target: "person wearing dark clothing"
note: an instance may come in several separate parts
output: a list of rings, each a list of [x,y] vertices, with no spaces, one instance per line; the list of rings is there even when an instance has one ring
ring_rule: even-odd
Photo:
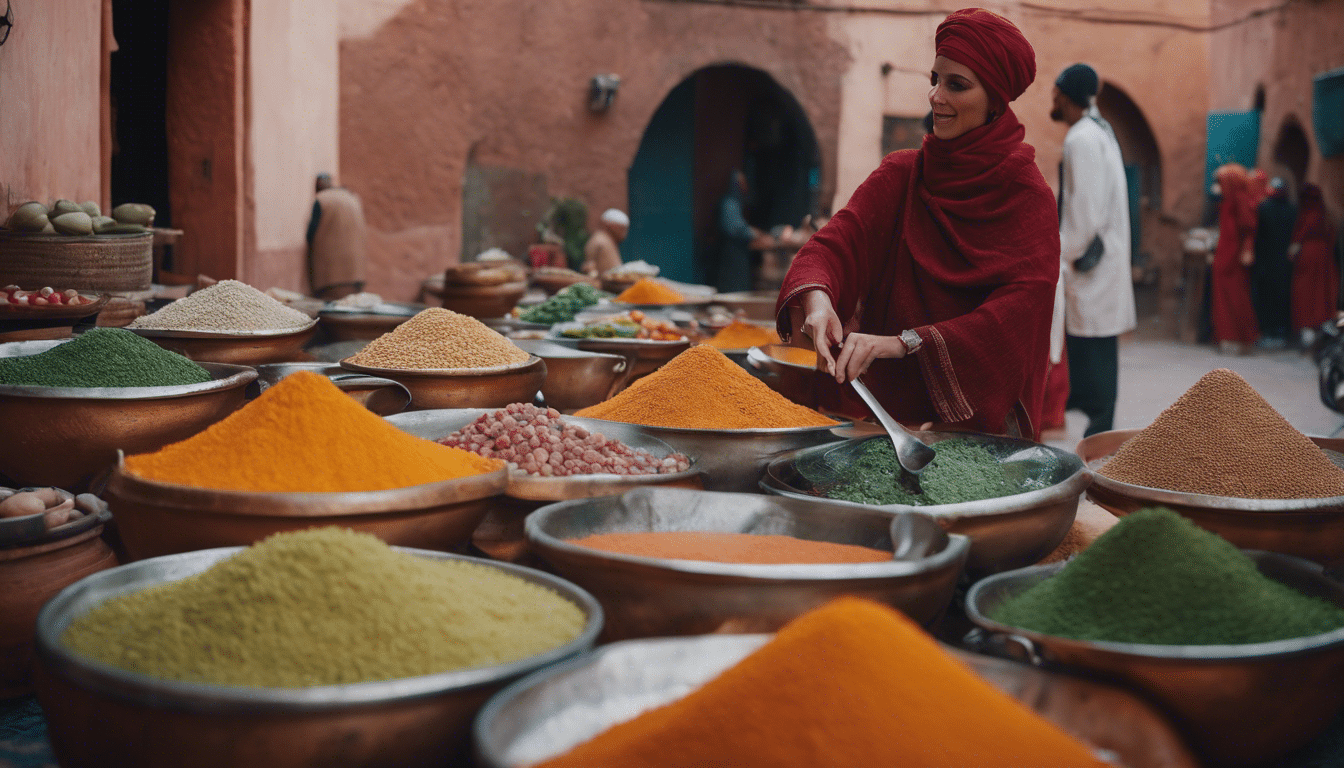
[[[1251,268],[1252,297],[1257,321],[1262,335],[1260,346],[1267,348],[1281,348],[1286,346],[1290,331],[1291,305],[1292,266],[1289,260],[1289,248],[1292,242],[1297,216],[1297,208],[1289,197],[1283,180],[1276,177],[1270,183],[1270,194],[1257,207],[1257,226],[1254,239],[1254,262]]]
[[[717,220],[719,232],[719,257],[715,267],[714,284],[721,293],[751,291],[754,287],[751,249],[762,247],[771,240],[770,236],[748,223],[745,217],[744,204],[748,191],[745,175],[739,170],[734,170],[730,177],[727,191],[720,201]]]

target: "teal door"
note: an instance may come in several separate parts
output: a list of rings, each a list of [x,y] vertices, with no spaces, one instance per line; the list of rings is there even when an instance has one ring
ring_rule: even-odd
[[[661,275],[673,280],[695,283],[702,282],[695,263],[693,220],[694,118],[694,79],[687,79],[671,91],[649,122],[628,175],[630,230],[621,250],[623,261],[643,260],[661,267]]]

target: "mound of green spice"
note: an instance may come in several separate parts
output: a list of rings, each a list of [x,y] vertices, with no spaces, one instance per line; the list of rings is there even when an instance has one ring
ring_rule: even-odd
[[[1165,508],[1148,508],[1124,517],[1054,576],[1000,605],[989,617],[1004,624],[1071,639],[1169,645],[1215,645],[1265,642],[1312,635],[1344,627],[1344,610],[1326,601],[1300,593],[1259,573],[1253,561],[1229,542]]]
[[[207,382],[212,376],[205,369],[183,356],[166,350],[132,332],[117,328],[95,328],[40,354],[0,359],[0,384],[51,387],[71,387],[82,388],[171,386]]]
[[[922,506],[960,503],[1012,495],[1027,490],[1006,476],[1004,468],[990,451],[978,442],[963,438],[953,438],[935,444],[936,457],[920,474],[921,494],[911,494],[898,483],[897,457],[889,439],[870,439],[832,488],[825,492],[826,497],[873,505],[900,504]]]
[[[609,295],[586,283],[576,283],[561,290],[540,304],[523,311],[518,318],[522,321],[549,324],[572,321],[581,310],[594,305]]]

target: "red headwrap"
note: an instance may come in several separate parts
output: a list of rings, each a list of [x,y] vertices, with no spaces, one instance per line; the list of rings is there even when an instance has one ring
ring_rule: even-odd
[[[1000,109],[1020,96],[1034,80],[1036,68],[1033,48],[1021,32],[1012,22],[997,14],[981,8],[967,8],[952,13],[938,26],[935,37],[936,53],[970,68],[980,79],[991,98],[991,105]]]

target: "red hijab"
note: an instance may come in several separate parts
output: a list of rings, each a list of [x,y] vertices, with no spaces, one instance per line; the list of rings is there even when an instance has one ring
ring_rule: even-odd
[[[1000,16],[976,10],[955,12],[939,29],[939,52],[973,69],[995,99],[996,88],[1006,102],[1001,116],[950,141],[927,135],[921,149],[892,153],[852,196],[848,204],[798,252],[786,277],[777,307],[781,335],[790,331],[785,307],[803,292],[818,287],[829,295],[846,330],[892,336],[913,328],[924,341],[923,349],[908,358],[875,360],[864,380],[896,419],[909,423],[930,421],[989,432],[1038,437],[1059,255],[1058,222],[1053,194],[1035,164],[1033,148],[1022,142],[1026,132],[1007,104],[1029,84],[1035,61],[1000,62],[992,67],[953,57],[945,47],[969,40],[980,47],[973,56],[1033,56],[1019,31]],[[821,405],[857,416],[865,411],[845,388],[818,374]]]
[[[1034,80],[1036,69],[1033,48],[1015,25],[1004,17],[982,8],[967,8],[952,13],[938,26],[935,37],[936,53],[970,68],[979,78],[990,96],[992,110],[1000,114],[1008,103],[1019,97]]]

